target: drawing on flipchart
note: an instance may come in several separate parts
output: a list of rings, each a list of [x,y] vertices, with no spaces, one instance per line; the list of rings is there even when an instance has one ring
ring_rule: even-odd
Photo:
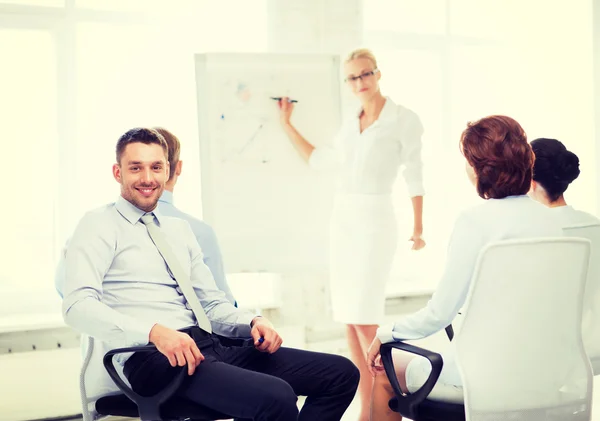
[[[269,98],[275,94],[264,87],[276,85],[274,75],[268,75],[260,80],[254,77],[254,80],[226,79],[221,86],[220,93],[216,95],[213,104],[213,119],[214,139],[220,152],[219,159],[222,163],[269,164],[272,160],[272,133],[278,126],[278,115],[277,104]],[[280,91],[270,88],[279,95],[286,95],[288,90]]]

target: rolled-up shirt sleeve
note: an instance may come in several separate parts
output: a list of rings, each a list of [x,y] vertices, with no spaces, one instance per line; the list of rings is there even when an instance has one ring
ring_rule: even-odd
[[[411,112],[407,117],[401,129],[401,162],[404,167],[402,174],[406,184],[408,193],[410,197],[423,196],[425,192],[423,181],[422,142],[422,137],[424,130],[423,126],[418,116]]]
[[[308,160],[309,167],[316,170],[337,170],[343,161],[343,157],[341,145],[340,145],[342,137],[342,130],[341,128],[332,141],[320,146],[314,148]]]
[[[468,214],[462,214],[456,222],[449,244],[446,265],[441,279],[432,297],[424,308],[399,320],[393,324],[382,326],[378,329],[377,336],[383,343],[395,340],[415,340],[429,336],[443,329],[450,324],[464,304],[466,299],[475,265],[480,251],[485,243],[476,224]]]

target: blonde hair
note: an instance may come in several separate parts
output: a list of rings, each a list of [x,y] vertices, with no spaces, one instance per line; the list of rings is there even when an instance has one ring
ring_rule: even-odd
[[[359,48],[349,53],[344,63],[347,63],[355,59],[364,58],[370,60],[373,64],[376,69],[377,67],[377,61],[374,55],[370,49],[364,48]]]

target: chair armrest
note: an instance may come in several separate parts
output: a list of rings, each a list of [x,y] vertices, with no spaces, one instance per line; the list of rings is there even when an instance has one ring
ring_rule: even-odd
[[[381,345],[380,351],[382,362],[387,376],[391,384],[397,399],[397,408],[392,408],[404,416],[411,419],[418,419],[417,415],[418,405],[426,399],[436,383],[441,373],[443,365],[443,361],[440,354],[409,344],[402,342],[394,342]],[[406,393],[402,392],[393,364],[392,353],[392,349],[397,349],[425,357],[430,361],[432,368],[431,372],[428,378],[421,388],[414,393]]]
[[[185,378],[187,373],[187,366],[180,367],[180,371],[174,379],[160,391],[152,396],[142,396],[133,391],[122,379],[117,372],[113,362],[113,357],[118,354],[140,352],[152,352],[157,350],[154,344],[148,345],[114,349],[106,353],[103,359],[103,363],[109,375],[122,392],[137,405],[139,413],[141,419],[156,420],[160,420],[160,406],[176,392],[181,385]]]
[[[454,332],[452,324],[449,324],[445,329],[447,336],[450,342],[451,341],[452,341],[454,337]]]

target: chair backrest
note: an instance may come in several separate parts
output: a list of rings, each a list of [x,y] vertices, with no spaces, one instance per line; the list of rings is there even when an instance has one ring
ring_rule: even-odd
[[[107,417],[98,414],[95,408],[96,401],[101,397],[118,394],[122,393],[110,378],[103,365],[101,360],[104,355],[109,349],[101,342],[87,335],[82,334],[80,342],[82,357],[82,363],[80,373],[80,394],[82,405],[82,415],[83,421],[97,421]],[[117,365],[119,375],[123,378],[121,366]],[[123,380],[128,384],[126,379]]]
[[[563,228],[565,235],[571,237],[579,237],[589,239],[591,244],[590,262],[585,292],[582,322],[582,331],[584,346],[591,362],[593,371],[595,375],[600,375],[600,224],[586,224]]]
[[[455,340],[457,363],[463,379],[467,420],[474,421],[542,421],[590,420],[592,377],[590,364],[584,349],[581,334],[582,303],[589,260],[590,242],[586,239],[561,237],[502,241],[488,245],[480,254],[469,293],[462,328]]]
[[[82,364],[80,374],[80,379],[79,383],[80,389],[80,394],[82,405],[82,415],[83,421],[94,421],[95,417],[95,410],[89,406],[93,403],[88,396],[86,388],[86,375],[94,350],[94,340],[92,337],[82,334],[81,337]]]

